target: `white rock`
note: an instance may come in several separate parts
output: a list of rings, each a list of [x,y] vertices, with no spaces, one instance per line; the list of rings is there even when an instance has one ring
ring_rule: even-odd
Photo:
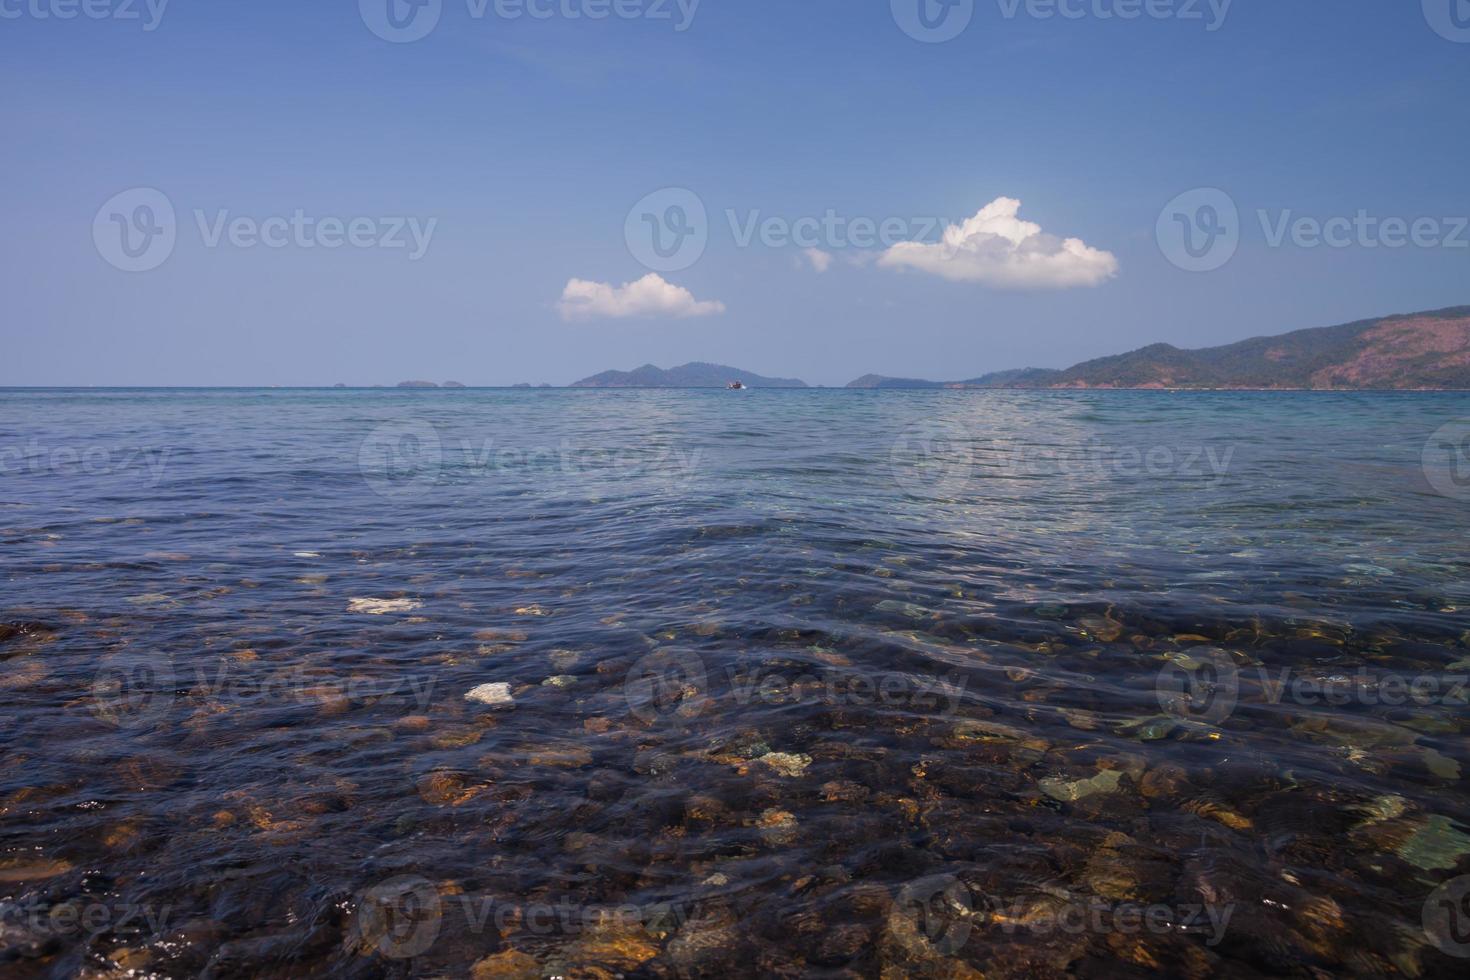
[[[392,613],[405,613],[417,610],[422,607],[422,603],[416,600],[403,599],[353,598],[349,600],[348,611],[354,613],[363,613],[371,615],[384,615]]]
[[[476,703],[494,706],[513,703],[510,684],[501,682],[481,685],[468,692],[465,696],[466,700]]]

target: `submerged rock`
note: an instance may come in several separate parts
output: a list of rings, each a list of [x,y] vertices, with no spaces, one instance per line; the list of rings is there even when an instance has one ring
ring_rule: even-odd
[[[514,700],[511,691],[511,684],[502,682],[482,684],[465,694],[466,701],[492,706],[498,706],[512,704]]]
[[[550,652],[548,656],[552,664],[558,671],[567,672],[578,666],[582,658],[580,654],[574,651],[565,649],[555,649]]]
[[[416,600],[406,599],[350,598],[348,605],[348,612],[372,615],[382,615],[412,612],[422,608],[422,603]]]
[[[1113,792],[1118,789],[1122,773],[1116,770],[1105,770],[1088,779],[1073,781],[1069,781],[1060,777],[1051,777],[1040,780],[1038,784],[1042,791],[1052,798],[1062,802],[1074,802],[1094,795]]]
[[[1463,856],[1470,853],[1470,837],[1456,830],[1451,819],[1433,814],[1397,851],[1398,855],[1406,861],[1424,870],[1450,870],[1455,868]]]
[[[476,962],[471,968],[471,980],[538,980],[542,975],[540,964],[534,957],[513,949],[508,949]]]
[[[1427,769],[1434,775],[1445,780],[1456,781],[1461,778],[1461,767],[1457,761],[1444,755],[1433,748],[1428,748],[1423,751],[1422,758]]]
[[[788,811],[772,808],[762,812],[757,821],[757,825],[763,838],[773,844],[789,844],[797,838],[798,822],[794,814]]]
[[[65,874],[73,870],[73,864],[63,860],[54,860],[41,858],[29,860],[22,858],[0,858],[0,883],[17,883],[42,880]]]
[[[771,752],[760,757],[757,761],[766,765],[773,769],[782,776],[793,778],[804,774],[813,761],[811,756],[803,754],[798,754]]]

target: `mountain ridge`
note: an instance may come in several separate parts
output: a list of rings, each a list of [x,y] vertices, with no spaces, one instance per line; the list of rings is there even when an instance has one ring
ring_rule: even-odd
[[[1024,369],[991,373],[968,381],[940,382],[867,375],[849,384],[848,388],[994,388],[1314,390],[1470,390],[1470,305],[1396,315],[1254,337],[1226,345],[1188,350],[1161,342],[1120,354],[1091,359],[1065,369]]]

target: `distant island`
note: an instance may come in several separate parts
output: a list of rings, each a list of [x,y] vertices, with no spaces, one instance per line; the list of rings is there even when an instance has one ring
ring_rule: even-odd
[[[436,382],[424,381],[406,381],[398,383],[397,387],[401,389],[436,389],[440,388],[451,389],[465,389],[467,386],[459,382],[453,381],[444,382],[442,385]]]
[[[1224,346],[1190,351],[1160,343],[1127,353],[1091,360],[1063,370],[1032,368],[999,372],[964,381],[941,382],[868,375],[849,383],[848,388],[882,389],[887,388],[1133,389],[1350,390],[1405,390],[1470,389],[1470,307],[1462,306],[1436,311],[1392,316],[1330,327],[1306,329],[1272,337],[1259,337]]]
[[[608,371],[576,382],[570,387],[579,388],[724,388],[732,382],[739,381],[749,388],[807,388],[807,384],[801,380],[764,377],[755,373],[723,365],[696,362],[665,370],[650,364],[626,372]]]

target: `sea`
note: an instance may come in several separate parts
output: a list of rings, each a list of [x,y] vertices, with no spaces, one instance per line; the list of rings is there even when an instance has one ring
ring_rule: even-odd
[[[1464,977],[1470,942],[1470,394],[1135,391],[0,389],[0,973],[8,977],[1262,977]]]

